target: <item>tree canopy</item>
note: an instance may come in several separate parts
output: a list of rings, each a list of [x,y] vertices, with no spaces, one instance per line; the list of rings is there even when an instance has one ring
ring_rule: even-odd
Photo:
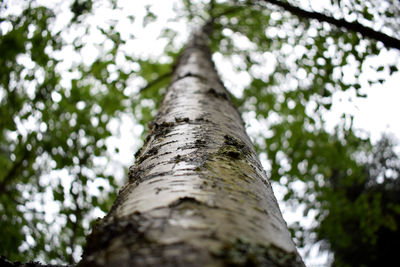
[[[123,146],[137,149],[150,121],[167,86],[174,63],[191,30],[211,20],[214,28],[211,47],[216,66],[242,114],[270,179],[285,188],[283,199],[288,205],[304,208],[304,215],[312,214],[316,224],[305,230],[299,222],[291,226],[299,247],[321,240],[321,248],[333,251],[335,264],[344,266],[362,260],[349,247],[371,248],[369,266],[382,257],[380,249],[389,237],[398,236],[400,206],[399,193],[399,160],[388,138],[384,138],[374,146],[365,134],[354,127],[352,115],[343,112],[333,129],[328,129],[325,114],[332,109],[333,96],[343,91],[352,98],[364,97],[370,84],[382,83],[399,69],[399,50],[394,47],[399,38],[400,7],[395,0],[363,1],[302,1],[232,0],[206,1],[194,0],[150,2],[142,4],[114,0],[104,1],[38,1],[3,1],[0,5],[0,106],[1,111],[0,130],[0,234],[0,254],[14,261],[39,260],[58,263],[73,263],[78,260],[91,222],[108,211],[126,172],[127,165],[134,160],[133,155],[119,164],[115,159],[128,156],[120,151]],[[381,51],[389,51],[393,58],[370,63],[369,59],[380,56]],[[131,136],[118,145],[117,135]],[[362,74],[368,69],[376,73],[366,78]],[[159,37],[155,42],[146,39],[149,34]],[[383,35],[393,42],[379,42]],[[336,26],[331,20],[342,22]]]

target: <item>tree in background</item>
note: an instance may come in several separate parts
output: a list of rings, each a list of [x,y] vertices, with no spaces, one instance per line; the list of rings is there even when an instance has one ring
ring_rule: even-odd
[[[334,266],[354,266],[358,265],[371,266],[390,265],[396,262],[397,250],[400,244],[400,233],[399,229],[400,221],[400,188],[399,184],[400,168],[400,161],[398,155],[393,151],[394,147],[393,141],[385,135],[375,146],[367,162],[349,173],[348,169],[337,169],[330,177],[329,186],[321,196],[324,200],[325,204],[322,209],[323,214],[320,225],[315,230],[318,239],[327,241],[329,248],[334,252]]]
[[[109,2],[73,1],[70,5],[69,23],[58,29],[54,13],[57,8],[47,8],[33,2],[18,15],[7,14],[9,2],[2,3],[1,38],[1,51],[8,51],[1,59],[1,168],[5,170],[0,179],[1,201],[1,235],[5,240],[1,245],[1,253],[13,260],[23,260],[37,258],[44,260],[56,259],[63,262],[73,262],[78,255],[96,206],[107,212],[118,185],[113,173],[100,164],[106,157],[107,136],[111,136],[113,121],[124,113],[134,114],[135,119],[144,125],[150,120],[167,85],[174,61],[183,44],[174,41],[181,36],[171,25],[167,25],[160,37],[165,44],[165,55],[156,59],[135,53],[131,42],[134,36],[124,35],[120,23],[124,19],[133,25],[138,23],[150,28],[157,20],[153,6],[147,6],[145,15],[135,20],[135,9],[125,19],[120,14],[95,27],[90,19],[105,5],[109,5],[109,13],[122,12],[122,3],[115,1]],[[333,94],[339,91],[353,92],[356,96],[362,96],[367,82],[359,78],[363,69],[368,68],[367,59],[385,49],[382,44],[359,33],[306,17],[305,13],[293,15],[270,3],[278,1],[217,1],[212,9],[213,14],[220,14],[220,19],[216,22],[211,47],[215,59],[230,58],[238,76],[247,81],[242,91],[234,99],[246,119],[256,118],[263,130],[252,136],[260,154],[266,153],[268,159],[267,170],[271,179],[287,186],[286,203],[305,204],[306,211],[315,210],[317,221],[322,221],[333,197],[321,193],[331,191],[331,182],[338,171],[352,185],[351,179],[363,164],[363,154],[370,155],[369,141],[358,137],[353,128],[351,116],[344,113],[342,121],[333,133],[326,131],[323,114],[331,108]],[[333,1],[320,8],[320,13],[369,26],[396,38],[397,5],[383,0],[372,3],[357,1]],[[199,1],[184,1],[176,11],[176,20],[185,25],[198,25],[210,17],[208,5]],[[373,66],[378,75],[368,83],[383,82],[385,77],[397,71],[397,62]],[[55,225],[43,207],[50,199],[60,214]],[[80,55],[97,47],[100,52],[89,62],[80,59]],[[62,54],[69,50],[74,51],[72,64],[66,66]],[[94,46],[88,48],[90,41],[84,36],[95,33],[98,39]],[[221,72],[225,83],[235,91],[235,84]],[[291,185],[301,182],[303,186],[303,192],[295,191]],[[49,226],[53,235],[47,234]],[[295,236],[303,238],[300,231]]]

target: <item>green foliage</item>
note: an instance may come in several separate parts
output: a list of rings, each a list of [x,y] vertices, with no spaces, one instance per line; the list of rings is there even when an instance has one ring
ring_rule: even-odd
[[[330,249],[335,253],[335,266],[349,266],[362,265],[366,266],[389,265],[397,259],[397,250],[399,246],[400,204],[400,161],[398,156],[393,150],[393,144],[390,138],[384,136],[374,148],[370,159],[364,164],[360,166],[355,174],[346,175],[337,171],[335,176],[330,177],[331,185],[321,194],[320,198],[324,203],[322,210],[321,225],[315,229],[318,239],[328,241]]]
[[[143,27],[145,27],[150,23],[155,22],[157,18],[155,14],[150,10],[150,5],[146,6],[146,14],[143,19]]]
[[[105,213],[109,207],[108,198],[115,196],[115,192],[107,191],[97,195],[86,192],[95,179],[105,179],[104,168],[96,169],[94,162],[96,157],[106,156],[104,141],[111,133],[107,126],[110,119],[123,109],[122,100],[125,99],[117,82],[108,84],[108,91],[99,91],[96,83],[106,82],[95,75],[111,64],[96,65],[84,74],[93,76],[97,81],[86,79],[72,79],[68,87],[61,86],[62,75],[57,71],[58,60],[52,57],[52,53],[61,49],[63,45],[58,33],[52,32],[50,26],[56,17],[49,8],[27,6],[21,15],[2,18],[3,23],[7,23],[10,29],[1,31],[0,40],[0,47],[5,53],[0,60],[1,118],[0,129],[1,133],[0,140],[1,147],[0,167],[3,171],[0,178],[1,205],[0,235],[2,239],[0,253],[10,259],[24,261],[39,257],[45,260],[56,259],[60,262],[73,262],[72,253],[83,243],[84,235],[88,232],[87,221],[91,219],[93,208],[91,203],[97,202],[97,206]],[[50,200],[59,204],[59,230],[52,228],[53,220],[46,212]],[[108,182],[114,189],[116,185],[112,177],[107,177]],[[119,77],[119,82],[124,83],[123,78]]]
[[[96,214],[107,213],[122,182],[108,172],[106,166],[95,163],[108,158],[107,138],[113,133],[108,124],[123,112],[133,112],[143,124],[149,122],[165,88],[168,83],[168,77],[151,86],[140,95],[124,90],[130,86],[132,78],[142,77],[149,84],[160,75],[171,72],[171,64],[161,64],[155,61],[142,60],[122,50],[126,42],[113,23],[97,29],[104,39],[111,41],[112,46],[98,45],[102,52],[89,65],[79,61],[74,62],[69,69],[60,71],[61,62],[56,53],[63,53],[63,48],[72,45],[79,54],[86,45],[79,36],[70,41],[60,38],[64,30],[56,32],[51,28],[56,19],[52,10],[32,2],[18,15],[7,15],[1,18],[0,49],[5,52],[0,59],[0,108],[1,112],[0,131],[0,167],[3,171],[0,177],[0,237],[0,254],[13,261],[24,261],[38,259],[60,263],[75,262],[96,210]],[[92,10],[92,1],[75,1],[70,5],[73,16],[66,26],[70,29],[83,27],[85,34],[92,30],[85,20]],[[127,70],[123,64],[138,64],[139,69],[131,71]],[[156,19],[150,12],[144,20]],[[125,60],[122,65],[116,64],[122,55]],[[173,59],[177,54],[172,52],[168,55]],[[66,79],[67,74],[76,78]]]
[[[73,14],[72,22],[76,22],[79,18],[80,17],[86,13],[90,13],[93,5],[93,2],[90,0],[74,0],[74,1],[70,7]]]

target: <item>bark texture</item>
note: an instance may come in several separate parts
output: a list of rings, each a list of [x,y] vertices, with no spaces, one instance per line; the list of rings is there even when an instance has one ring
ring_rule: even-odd
[[[110,212],[94,229],[88,240],[80,266],[225,266],[229,265],[268,266],[304,266],[297,252],[265,174],[254,150],[253,145],[247,135],[240,115],[232,104],[230,96],[215,71],[208,48],[208,33],[204,29],[194,35],[179,59],[170,85],[144,146],[137,154],[135,165],[130,168],[129,180],[121,190]]]

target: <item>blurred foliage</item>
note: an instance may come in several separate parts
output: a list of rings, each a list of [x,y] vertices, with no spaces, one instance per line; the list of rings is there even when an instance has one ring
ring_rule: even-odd
[[[105,177],[101,170],[96,170],[93,164],[94,158],[104,154],[104,139],[110,135],[110,131],[106,127],[110,117],[123,108],[117,97],[122,94],[110,85],[109,92],[99,92],[93,83],[87,83],[83,80],[72,79],[68,88],[60,86],[61,74],[56,71],[58,60],[52,57],[50,53],[61,49],[63,42],[58,35],[50,31],[50,26],[55,16],[51,10],[41,6],[36,7],[32,4],[25,9],[21,15],[2,18],[10,28],[1,32],[0,48],[5,52],[0,60],[1,90],[1,152],[0,167],[3,171],[0,180],[1,203],[0,207],[1,213],[0,229],[2,240],[0,247],[1,254],[13,260],[24,260],[41,256],[45,259],[59,259],[64,262],[72,262],[71,256],[77,244],[82,244],[85,230],[82,225],[84,220],[92,210],[92,202],[105,212],[110,204],[105,201],[100,201],[98,195],[88,194],[86,189],[92,179],[107,179],[113,186],[117,186],[112,177]],[[58,235],[50,236],[45,234],[54,222],[45,217],[47,206],[43,206],[49,198],[60,203],[59,212],[63,227],[59,231]],[[109,197],[116,194],[111,191],[102,197]],[[56,170],[68,170],[66,175]],[[72,179],[69,183],[62,181]]]
[[[150,113],[154,106],[138,105],[144,100],[160,101],[160,89],[166,83],[156,84],[142,95],[124,91],[129,85],[130,79],[139,76],[144,78],[144,84],[165,70],[170,68],[170,64],[162,64],[139,59],[132,55],[124,54],[124,64],[139,64],[138,72],[128,71],[122,66],[117,66],[117,57],[122,57],[121,47],[125,42],[112,24],[107,27],[98,29],[106,40],[111,40],[111,46],[98,45],[103,52],[89,65],[77,60],[66,70],[60,70],[64,59],[58,55],[71,45],[79,58],[85,46],[81,35],[71,40],[62,38],[62,33],[72,29],[83,28],[86,35],[90,30],[84,16],[89,16],[92,8],[92,1],[75,1],[70,6],[72,15],[69,23],[56,33],[52,26],[57,17],[50,8],[38,5],[34,0],[25,6],[21,14],[7,14],[7,3],[1,8],[0,48],[2,52],[0,59],[0,167],[2,171],[0,175],[0,254],[13,261],[24,261],[36,259],[61,263],[74,263],[79,255],[96,208],[104,214],[109,209],[121,183],[102,165],[95,163],[109,157],[105,140],[113,133],[108,124],[123,112],[133,112],[141,115],[138,119],[145,125],[151,118]]]
[[[0,86],[0,170],[0,253],[12,261],[38,259],[63,263],[76,261],[96,209],[107,212],[121,182],[99,161],[110,160],[107,139],[115,132],[109,124],[124,114],[132,114],[136,122],[146,125],[155,114],[162,95],[168,85],[173,63],[183,46],[175,41],[180,36],[175,28],[165,26],[159,38],[166,40],[165,55],[156,59],[136,52],[130,41],[135,39],[134,32],[125,36],[118,24],[123,17],[95,25],[91,19],[103,3],[112,13],[122,8],[117,1],[74,1],[69,2],[70,13],[69,20],[62,28],[56,28],[57,15],[53,9],[30,0],[18,15],[8,12],[9,1],[0,5]],[[263,1],[212,1],[212,9],[203,1],[184,0],[176,9],[174,21],[196,27],[211,17],[215,18],[211,47],[214,54],[230,59],[237,73],[247,75],[248,83],[234,100],[244,115],[254,114],[261,126],[259,134],[253,137],[258,152],[267,154],[270,179],[286,187],[285,199],[288,204],[305,207],[305,216],[312,210],[319,225],[313,229],[291,228],[298,245],[319,240],[335,253],[335,265],[357,264],[359,252],[365,249],[371,258],[364,257],[363,264],[371,265],[392,250],[383,248],[390,238],[398,237],[399,210],[398,189],[398,159],[385,138],[375,147],[353,129],[352,116],[344,113],[340,122],[333,131],[326,130],[324,115],[332,106],[332,95],[338,92],[353,92],[356,97],[364,97],[360,75],[367,66],[367,59],[380,53],[382,45],[359,34],[305,18],[299,18]],[[400,9],[390,0],[370,1],[333,1],[323,12],[330,15],[364,23],[396,37]],[[373,67],[378,75],[368,83],[380,83],[399,69],[397,63],[383,63]],[[146,4],[143,19],[136,21],[143,27],[150,27],[159,20],[152,6]],[[85,60],[85,53],[97,50],[94,60]],[[134,10],[127,17],[131,27],[136,22]],[[94,43],[86,36],[95,36],[100,40]],[[58,216],[48,215],[49,211],[56,212]],[[302,190],[295,189],[300,182]]]
[[[328,180],[329,185],[319,197],[319,201],[323,202],[321,217],[321,224],[314,229],[318,240],[328,241],[327,245],[334,253],[334,266],[389,266],[397,260],[397,252],[400,245],[400,158],[394,151],[394,144],[391,138],[384,136],[372,150],[372,155],[365,164],[360,165],[355,169],[334,169]]]

